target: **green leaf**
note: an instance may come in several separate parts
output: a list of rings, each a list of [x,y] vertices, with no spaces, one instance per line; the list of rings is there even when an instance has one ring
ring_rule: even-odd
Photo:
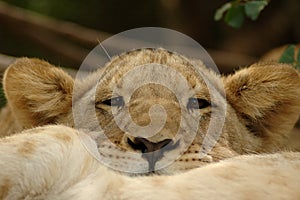
[[[284,63],[293,64],[295,60],[294,58],[295,50],[295,45],[289,45],[283,53],[279,60],[280,63]]]
[[[227,3],[225,4],[221,7],[218,9],[217,10],[215,13],[214,18],[215,21],[219,21],[223,16],[223,15],[226,11],[232,7],[232,4],[231,3]]]
[[[299,47],[297,56],[296,59],[297,57],[297,62],[300,62],[300,49]]]
[[[298,49],[298,51],[296,59],[296,63],[295,67],[296,69],[300,69],[300,49]]]
[[[256,20],[258,17],[260,13],[265,7],[266,5],[267,7],[268,2],[264,0],[260,0],[262,1],[250,1],[245,4],[245,10],[246,16],[252,19],[252,20]]]
[[[232,6],[228,11],[225,16],[225,22],[229,25],[235,28],[240,28],[244,21],[244,6],[240,5],[235,5],[237,6]]]

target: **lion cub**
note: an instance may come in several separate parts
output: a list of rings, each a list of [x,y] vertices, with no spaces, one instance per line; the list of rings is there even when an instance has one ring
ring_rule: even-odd
[[[214,199],[220,197],[227,199],[239,199],[247,195],[239,191],[239,187],[229,190],[227,183],[236,184],[250,191],[261,192],[256,199],[264,199],[266,194],[257,189],[275,178],[277,168],[271,166],[286,162],[287,166],[278,168],[283,180],[294,182],[300,181],[290,173],[299,172],[299,153],[272,154],[263,156],[238,156],[248,154],[272,153],[295,149],[290,143],[289,134],[298,118],[300,110],[300,77],[296,70],[286,64],[270,63],[258,63],[225,77],[219,76],[200,61],[191,60],[182,55],[162,49],[143,49],[129,52],[113,58],[101,69],[80,80],[75,80],[62,70],[38,59],[20,58],[5,71],[3,82],[8,105],[3,109],[0,128],[3,136],[34,127],[53,124],[62,124],[37,128],[2,139],[0,148],[1,167],[0,194],[7,199],[27,198],[36,199],[134,199],[138,198],[149,199],[165,198],[170,199]],[[155,174],[160,176],[134,178],[119,174],[113,171],[131,175]],[[282,186],[282,182],[274,180],[274,190],[288,190],[288,186]],[[260,182],[252,177],[265,175]],[[298,191],[292,189],[288,195],[294,195]],[[230,160],[216,164],[211,164],[225,159]],[[106,170],[103,165],[107,166],[115,171]],[[280,172],[283,168],[291,171]],[[137,192],[134,187],[140,187]],[[212,190],[208,188],[220,188]]]

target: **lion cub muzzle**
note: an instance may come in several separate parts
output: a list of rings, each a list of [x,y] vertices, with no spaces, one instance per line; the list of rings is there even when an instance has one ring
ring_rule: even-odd
[[[165,139],[161,141],[157,142],[152,142],[148,140],[145,138],[139,137],[133,138],[133,142],[129,137],[127,140],[128,144],[135,150],[139,150],[143,153],[142,158],[143,158],[148,162],[149,172],[154,172],[155,170],[155,166],[156,162],[163,158],[164,152],[170,151],[178,147],[179,141],[177,141],[174,145],[174,142],[170,139]]]

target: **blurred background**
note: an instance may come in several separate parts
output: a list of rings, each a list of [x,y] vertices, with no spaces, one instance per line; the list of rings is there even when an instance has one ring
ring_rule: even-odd
[[[214,21],[214,15],[217,9],[228,1],[222,0],[141,0],[122,1],[118,0],[26,0],[0,0],[0,74],[14,58],[24,56],[41,58],[57,65],[78,68],[87,54],[100,42],[112,35],[129,29],[152,26],[173,29],[192,37],[206,49],[214,60],[222,73],[227,73],[242,66],[248,65],[255,61],[267,51],[278,46],[289,43],[298,43],[300,39],[300,22],[299,18],[300,0],[272,0],[262,12],[256,21],[246,20],[242,27],[237,29],[230,27],[222,21]]]
[[[90,0],[86,1],[74,0],[0,0],[0,53],[18,57],[22,56],[39,57],[58,65],[78,67],[89,51],[102,41],[111,35],[133,28],[151,26],[170,28],[186,34],[196,40],[210,52],[212,57],[216,57],[216,62],[225,67],[232,67],[247,64],[270,49],[283,44],[300,42],[300,22],[299,18],[300,8],[300,0],[281,0],[271,1],[267,7],[262,12],[257,21],[246,20],[243,26],[238,29],[231,28],[222,21],[214,21],[214,11],[228,1],[216,0],[147,0],[143,1],[135,0],[128,1],[112,0]]]

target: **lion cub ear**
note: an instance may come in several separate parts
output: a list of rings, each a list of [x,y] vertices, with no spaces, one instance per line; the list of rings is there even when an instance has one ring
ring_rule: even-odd
[[[72,101],[73,79],[65,72],[61,69],[55,67],[44,61],[37,59],[20,58],[15,61],[5,72],[3,79],[3,85],[5,94],[9,105],[16,119],[24,128],[28,128],[40,125],[55,123],[57,123],[57,119],[66,115],[71,109]]]
[[[258,63],[236,72],[236,73],[225,78],[224,81],[227,98],[232,107],[234,108],[241,120],[243,120],[249,130],[266,138],[270,137],[274,140],[276,135],[280,137],[290,132],[299,117],[300,109],[300,77],[298,72],[290,66],[286,64],[272,63]]]

